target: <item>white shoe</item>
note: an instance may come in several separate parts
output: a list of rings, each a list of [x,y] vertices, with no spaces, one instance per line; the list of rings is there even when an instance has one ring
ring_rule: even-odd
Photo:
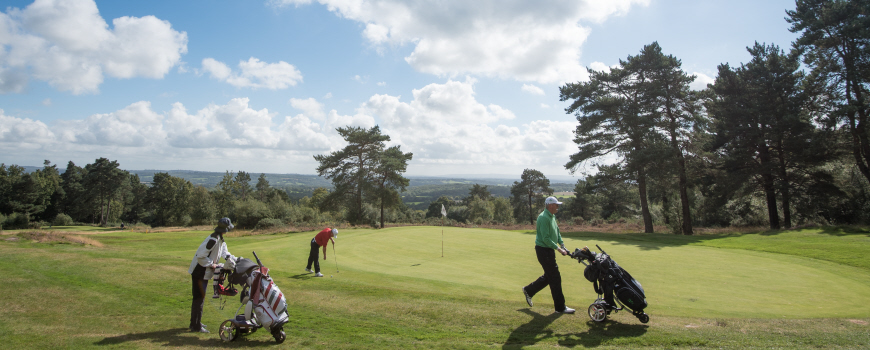
[[[312,271],[311,269],[306,268],[305,271],[309,273],[313,272]]]
[[[318,272],[315,274],[315,277],[323,277],[324,275],[322,273]]]
[[[525,287],[523,287],[522,290],[525,298],[529,307],[533,307],[532,297],[528,295],[528,294],[525,289]]]
[[[571,308],[566,306],[564,310],[562,311],[556,311],[560,313],[571,314],[575,313],[575,310]]]

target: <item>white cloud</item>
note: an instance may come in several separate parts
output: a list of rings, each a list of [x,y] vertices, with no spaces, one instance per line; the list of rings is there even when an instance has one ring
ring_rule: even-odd
[[[314,154],[323,154],[340,149],[345,143],[335,130],[338,126],[353,125],[367,128],[376,125],[373,117],[363,114],[341,115],[334,110],[330,111],[322,123],[313,121],[307,114],[279,117],[265,108],[259,109],[252,107],[248,98],[235,98],[222,105],[212,104],[191,113],[182,103],[176,103],[166,112],[153,111],[150,102],[140,101],[114,112],[92,115],[82,119],[56,121],[52,127],[40,121],[6,115],[0,109],[0,154],[7,155],[5,161],[9,163],[34,164],[34,159],[62,159],[88,163],[99,156],[122,160],[128,168],[132,162],[136,168],[179,169],[215,169],[216,164],[221,169],[242,169],[249,171],[267,168],[271,172],[312,173],[317,165],[313,158]]]
[[[47,106],[51,106],[52,102],[50,98],[45,98],[41,103],[42,105]]]
[[[151,110],[151,102],[141,101],[132,104],[118,111],[112,113],[92,115],[83,120],[63,121],[58,123],[58,133],[64,141],[72,143],[91,145],[131,147],[153,146],[166,138],[166,133],[163,128],[163,116]]]
[[[327,99],[331,99],[333,96],[331,92],[329,92],[322,98]]]
[[[295,85],[303,80],[302,73],[292,65],[283,61],[276,63],[266,63],[252,57],[247,61],[239,61],[239,68],[240,72],[234,73],[230,67],[223,63],[212,58],[205,58],[202,62],[202,67],[203,71],[209,73],[211,77],[228,83],[234,86],[242,88],[264,88],[273,90],[284,89]]]
[[[524,84],[522,87],[522,91],[528,92],[529,93],[533,95],[543,95],[546,93],[540,87],[530,84]]]
[[[545,83],[585,80],[587,76],[585,68],[580,65],[580,49],[590,31],[580,23],[599,23],[611,16],[625,14],[634,5],[647,5],[650,0],[587,0],[575,1],[551,0],[534,2],[489,0],[471,1],[462,0],[432,1],[370,0],[316,0],[339,16],[362,23],[364,27],[362,34],[369,42],[378,47],[411,44],[415,50],[404,59],[419,72],[451,77],[463,74],[471,74]],[[309,4],[311,0],[269,0],[272,6],[297,6]]]
[[[715,82],[715,79],[708,76],[702,73],[697,72],[692,73],[696,78],[690,85],[691,90],[703,90],[707,88],[707,84],[711,84]]]
[[[9,7],[6,13],[0,13],[0,93],[22,92],[29,76],[47,82],[57,89],[75,94],[96,93],[105,76],[120,78],[144,77],[158,79],[164,77],[172,67],[179,64],[181,55],[187,53],[187,33],[173,30],[170,23],[152,16],[136,17],[120,17],[112,20],[112,29],[101,16],[93,0],[37,0],[23,9]]]
[[[600,72],[610,72],[611,67],[601,62],[592,62],[589,67],[592,70]]]
[[[387,83],[385,82],[379,82],[378,81],[377,86],[381,86],[382,87],[387,85]]]
[[[503,169],[514,169],[520,167],[559,169],[575,147],[572,141],[574,122],[533,121],[520,127],[508,126],[500,123],[515,118],[512,112],[497,105],[480,103],[474,96],[474,79],[467,79],[463,82],[450,80],[443,84],[431,84],[413,92],[413,101],[401,102],[401,97],[388,95],[374,95],[358,109],[358,113],[371,115],[377,118],[383,131],[391,137],[391,143],[401,145],[404,151],[415,153],[411,164],[417,173],[431,171],[442,174],[446,171],[489,173],[497,173]],[[468,166],[487,167],[487,171],[469,171]],[[546,159],[556,159],[556,162],[542,161]]]
[[[52,143],[55,138],[55,134],[49,130],[48,126],[40,121],[27,118],[21,118],[6,116],[3,110],[0,108],[0,144],[19,145],[23,147],[30,147],[42,144]]]
[[[543,103],[542,104],[541,102],[540,107],[544,109],[548,109],[552,107],[551,106],[547,104]]]
[[[212,58],[205,58],[202,62],[202,68],[204,72],[210,73],[211,77],[220,80],[226,80],[231,76],[232,72],[231,68],[225,64],[216,60]]]
[[[303,111],[303,113],[310,117],[317,119],[323,119],[325,116],[324,109],[324,105],[313,98],[301,99],[291,98],[289,102],[295,108]]]

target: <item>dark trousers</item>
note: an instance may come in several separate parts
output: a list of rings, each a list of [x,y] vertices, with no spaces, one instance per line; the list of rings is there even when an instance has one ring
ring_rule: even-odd
[[[319,256],[319,252],[320,247],[313,238],[310,247],[310,252],[308,262],[306,268],[310,270],[313,264],[316,273],[320,272]]]
[[[556,261],[555,250],[551,248],[546,248],[535,245],[535,249],[537,258],[545,273],[525,288],[529,296],[533,296],[549,285],[554,303],[555,311],[561,312],[566,308],[565,303],[565,299],[562,291],[561,282],[561,276]]]
[[[192,275],[192,298],[190,323],[189,328],[192,330],[196,331],[200,330],[205,298],[208,282],[208,280],[203,279],[203,276],[198,276]]]

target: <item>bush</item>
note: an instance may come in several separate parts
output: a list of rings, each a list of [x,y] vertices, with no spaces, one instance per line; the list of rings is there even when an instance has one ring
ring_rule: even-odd
[[[30,223],[30,219],[28,214],[20,213],[12,213],[5,219],[2,225],[4,229],[24,229],[28,228]]]
[[[182,217],[177,220],[179,220],[177,223],[178,226],[191,226],[192,220],[190,215],[183,215]]]
[[[269,217],[270,214],[269,209],[266,204],[255,199],[250,198],[246,200],[237,202],[237,204],[234,210],[234,218],[232,218],[236,227],[241,228],[253,228],[261,220]]]
[[[52,222],[53,227],[54,226],[70,226],[74,224],[74,220],[68,215],[63,213],[59,213],[54,219]]]
[[[285,225],[283,221],[279,219],[267,218],[263,219],[261,219],[256,225],[254,229],[259,230],[271,228],[284,227]]]

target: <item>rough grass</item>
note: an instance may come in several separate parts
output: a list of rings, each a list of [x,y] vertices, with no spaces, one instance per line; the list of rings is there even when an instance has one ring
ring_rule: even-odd
[[[852,300],[869,287],[867,268],[815,257],[812,249],[795,249],[808,241],[809,247],[824,243],[829,256],[849,256],[848,248],[867,256],[866,234],[833,230],[785,231],[772,234],[713,235],[704,237],[580,232],[565,234],[569,247],[600,244],[647,287],[652,322],[643,325],[629,314],[619,313],[606,323],[593,323],[583,314],[567,315],[553,314],[547,291],[535,297],[535,308],[527,308],[518,288],[538,276],[530,233],[492,230],[445,228],[445,258],[440,258],[440,227],[414,227],[382,230],[342,230],[336,247],[338,274],[331,246],[322,267],[327,278],[314,278],[303,272],[308,242],[315,232],[228,237],[231,252],[248,257],[255,249],[287,296],[291,318],[287,342],[277,347],[267,332],[261,331],[230,344],[222,344],[215,333],[204,335],[185,332],[189,313],[190,285],[187,267],[195,248],[209,232],[110,232],[87,236],[104,244],[102,248],[89,245],[39,243],[32,240],[0,241],[0,263],[8,291],[0,304],[6,315],[0,321],[4,348],[243,348],[258,347],[331,349],[412,348],[580,348],[794,348],[854,349],[870,347],[870,318],[860,308],[867,298]],[[595,295],[582,277],[582,266],[566,258],[559,258],[569,304],[581,311]],[[658,279],[677,285],[679,292],[721,280],[714,278],[725,273],[735,292],[711,295],[713,301],[705,304],[703,297],[693,302],[659,284]],[[223,311],[216,300],[207,300],[204,322],[213,330],[238,307],[238,299],[229,298]],[[781,304],[815,295],[815,291],[797,291],[793,288],[817,278],[832,279],[815,286],[825,299],[790,308]],[[764,305],[740,309],[746,295],[768,298]],[[765,271],[773,263],[802,277],[774,277],[787,271]],[[855,290],[843,290],[834,285],[851,279]],[[684,275],[667,275],[669,270],[683,271]],[[713,286],[707,294],[728,287]],[[789,311],[785,318],[772,311]],[[844,315],[829,316],[835,308]],[[780,299],[766,295],[777,292]]]
[[[18,233],[16,238],[40,243],[61,244],[77,244],[88,245],[98,247],[103,247],[104,245],[96,239],[81,235],[59,231],[50,231],[40,230],[30,231],[26,230]]]

